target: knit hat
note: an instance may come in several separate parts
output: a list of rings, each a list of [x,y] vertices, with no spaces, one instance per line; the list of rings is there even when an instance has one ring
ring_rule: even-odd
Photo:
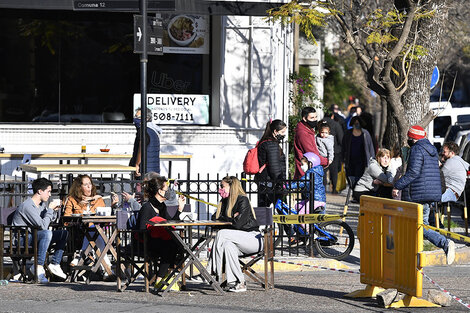
[[[407,133],[407,135],[409,138],[419,140],[425,138],[427,134],[426,133],[424,129],[421,126],[417,125],[412,125]]]

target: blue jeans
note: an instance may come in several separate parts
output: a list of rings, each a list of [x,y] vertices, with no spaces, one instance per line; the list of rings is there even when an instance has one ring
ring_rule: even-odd
[[[52,259],[52,264],[61,264],[62,257],[67,240],[68,234],[67,230],[53,230],[55,231],[47,230],[40,230],[37,232],[38,242],[38,265],[43,266],[45,262],[46,256],[48,249],[51,244],[55,244],[55,251],[54,255]],[[32,236],[30,233],[28,240],[32,243]]]
[[[423,231],[423,237],[429,241],[437,247],[442,248],[447,254],[448,244],[446,237],[435,231],[424,228]],[[428,225],[429,225],[430,204],[429,203],[425,203],[424,205],[423,203],[423,224]]]
[[[442,193],[441,200],[441,202],[456,202],[457,200],[456,196],[452,190],[453,189],[447,188],[443,195]]]

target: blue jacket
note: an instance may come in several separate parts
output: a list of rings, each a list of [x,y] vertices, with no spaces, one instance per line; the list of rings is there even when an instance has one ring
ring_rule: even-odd
[[[442,192],[441,189],[441,183],[437,149],[430,143],[428,139],[419,140],[411,147],[409,161],[407,167],[406,173],[395,183],[394,188],[401,190],[403,190],[402,196],[402,200],[421,203],[429,202],[440,201]]]
[[[159,134],[155,128],[151,127],[147,127],[147,132],[149,141],[147,147],[147,172],[152,172],[160,173],[160,141]]]
[[[286,185],[287,189],[304,189],[309,192],[310,189],[310,175],[314,174],[314,201],[326,202],[326,194],[325,187],[323,183],[323,178],[324,174],[323,167],[320,165],[308,169],[305,173],[305,175],[300,178],[299,181],[294,181]],[[307,197],[310,199],[308,192]]]

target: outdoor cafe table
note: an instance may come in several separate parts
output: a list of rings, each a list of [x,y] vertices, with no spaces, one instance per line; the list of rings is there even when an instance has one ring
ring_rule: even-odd
[[[202,236],[193,246],[191,242],[185,242],[180,234],[180,228],[185,227],[189,232],[193,226],[194,227],[204,226],[209,227],[231,225],[232,223],[228,222],[207,220],[191,221],[170,221],[172,220],[158,223],[150,222],[147,224],[157,227],[164,227],[171,235],[173,240],[183,249],[184,253],[183,259],[180,262],[170,274],[165,278],[165,281],[168,285],[166,289],[162,291],[164,284],[155,292],[162,292],[162,296],[171,289],[171,288],[184,274],[191,265],[194,265],[199,271],[204,280],[210,284],[214,290],[221,294],[224,292],[217,280],[213,277],[210,274],[202,264],[199,258],[200,253],[209,243],[212,237],[208,236]]]
[[[77,225],[81,228],[82,232],[89,242],[88,246],[84,252],[86,256],[94,250],[97,257],[91,264],[87,265],[84,264],[85,258],[81,259],[77,266],[74,266],[73,269],[79,271],[85,270],[86,271],[96,272],[100,267],[102,265],[107,273],[111,276],[113,274],[111,268],[104,262],[104,258],[109,251],[116,260],[117,258],[117,254],[113,244],[117,235],[116,216],[102,216],[90,215],[88,216],[80,215],[78,216],[63,216],[62,221],[70,226]],[[100,252],[96,244],[98,238],[102,238],[105,244],[104,250]],[[90,222],[95,226],[90,228]],[[111,231],[105,231],[108,226]]]

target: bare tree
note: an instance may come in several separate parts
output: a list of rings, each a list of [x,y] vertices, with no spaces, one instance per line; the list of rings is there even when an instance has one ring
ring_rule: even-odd
[[[426,126],[433,117],[433,113],[429,109],[429,85],[432,69],[436,63],[436,52],[447,15],[447,0],[397,0],[393,2],[384,0],[327,0],[323,1],[292,1],[278,9],[270,12],[271,19],[289,23],[298,23],[303,31],[309,36],[309,28],[313,25],[325,25],[327,20],[331,20],[339,27],[344,41],[351,46],[365,75],[368,87],[378,94],[386,103],[389,114],[384,143],[387,147],[398,139],[401,143],[405,143],[407,130],[412,123]]]

